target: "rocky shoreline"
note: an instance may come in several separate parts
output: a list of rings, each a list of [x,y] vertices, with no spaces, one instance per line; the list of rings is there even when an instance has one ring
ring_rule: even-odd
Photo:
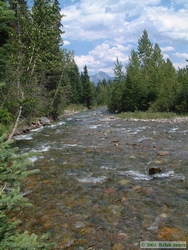
[[[46,117],[43,117],[39,118],[36,122],[32,122],[31,125],[25,126],[21,126],[23,127],[18,128],[14,134],[14,136],[20,135],[22,134],[29,133],[31,130],[36,129],[42,127],[51,125],[51,124],[55,121]],[[65,110],[63,116],[59,118],[59,119],[64,117],[73,115],[80,112],[81,111],[76,111],[72,110],[74,111]]]

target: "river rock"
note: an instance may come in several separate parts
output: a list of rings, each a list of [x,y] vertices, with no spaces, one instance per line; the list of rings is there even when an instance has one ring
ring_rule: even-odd
[[[40,123],[44,126],[49,125],[51,125],[51,122],[47,117],[43,117],[39,119]]]
[[[105,194],[110,195],[114,195],[112,194],[116,193],[116,189],[110,188],[104,188],[104,190]]]
[[[119,243],[115,244],[112,248],[112,250],[124,250],[125,248],[122,244]]]
[[[153,168],[149,168],[149,175],[153,175],[161,172],[163,170],[161,168],[157,167],[151,167]]]
[[[182,233],[179,229],[175,228],[168,227],[164,227],[162,228],[161,228],[158,234],[158,238],[164,240],[177,240],[179,237],[180,239],[180,237]]]
[[[157,155],[160,156],[165,156],[169,155],[169,152],[167,151],[158,151]]]
[[[126,185],[130,183],[130,180],[128,179],[123,179],[119,181],[119,184],[122,185]]]

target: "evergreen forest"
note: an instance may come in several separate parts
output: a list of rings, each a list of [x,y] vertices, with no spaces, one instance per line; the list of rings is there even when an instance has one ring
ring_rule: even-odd
[[[0,137],[0,246],[2,250],[12,249],[21,250],[51,249],[51,245],[47,243],[47,235],[41,238],[30,232],[17,232],[16,227],[19,222],[10,216],[11,211],[19,211],[22,207],[31,205],[21,193],[21,180],[28,175],[38,170],[29,170],[28,154],[21,155],[17,154],[17,149],[13,147],[12,137],[14,130],[21,122],[29,124],[37,117],[47,117],[53,120],[57,119],[70,104],[81,105],[88,108],[96,106],[107,106],[110,112],[143,111],[188,113],[188,67],[176,70],[169,58],[165,60],[158,44],[153,45],[149,39],[147,31],[143,30],[143,35],[139,38],[137,50],[132,50],[127,65],[122,65],[118,58],[114,64],[114,81],[100,81],[96,87],[90,80],[86,65],[80,73],[74,59],[74,51],[69,51],[63,48],[63,28],[62,21],[64,17],[61,13],[58,0],[34,0],[32,7],[24,0],[0,0]]]
[[[110,93],[110,98],[108,102],[108,107],[110,111],[123,112],[147,111],[156,112],[172,112],[184,114],[188,112],[188,67],[176,70],[169,58],[165,60],[158,44],[157,43],[153,45],[149,39],[147,31],[145,29],[138,41],[137,51],[133,50],[131,52],[128,63],[124,67],[117,57],[114,69],[115,81],[111,84]]]

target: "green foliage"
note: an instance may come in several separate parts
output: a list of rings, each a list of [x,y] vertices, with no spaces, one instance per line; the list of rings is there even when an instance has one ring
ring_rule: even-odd
[[[158,44],[152,45],[148,37],[147,31],[145,29],[142,35],[138,42],[137,52],[133,50],[125,67],[125,73],[122,73],[122,64],[117,60],[114,71],[119,81],[115,81],[111,89],[111,97],[108,106],[109,110],[119,112],[124,111],[128,112],[141,111],[170,112],[169,111],[173,112],[182,111],[186,112],[188,106],[187,97],[187,72],[179,72],[177,79],[177,73],[170,60],[164,60],[161,50]],[[124,74],[124,79],[119,77]]]
[[[49,115],[59,111],[62,102],[60,98],[61,91],[61,84],[64,65],[64,56],[60,47],[63,43],[61,36],[63,32],[61,30],[61,20],[62,16],[60,13],[59,3],[57,0],[53,1],[44,1],[36,0],[31,10],[27,6],[26,1],[9,1],[9,7],[14,15],[14,21],[9,24],[13,31],[14,39],[12,37],[8,37],[6,45],[6,54],[7,60],[5,64],[3,79],[0,77],[0,81],[4,80],[5,84],[0,95],[3,104],[14,117],[21,104],[22,106],[22,116],[28,117],[35,116],[39,114],[44,115]],[[4,52],[0,50],[1,58]]]
[[[28,159],[29,155],[27,154],[19,155],[16,153],[17,149],[11,146],[12,141],[5,141],[5,136],[0,137],[0,244],[2,250],[12,249],[19,250],[28,250],[45,249],[49,249],[52,247],[44,242],[47,241],[47,234],[45,240],[43,237],[39,238],[36,234],[30,234],[26,231],[22,233],[18,233],[16,229],[19,221],[12,220],[10,214],[14,211],[18,211],[24,207],[31,205],[26,198],[22,196],[21,189],[21,180],[28,175],[38,172],[38,170],[28,170],[30,163]]]
[[[8,130],[7,126],[6,126],[2,124],[0,124],[0,136],[1,136],[6,133],[8,132]]]
[[[103,79],[103,80],[99,82],[96,88],[96,97],[97,105],[102,106],[107,105],[109,103],[110,89],[111,84],[110,81],[108,82],[107,83],[105,79]]]
[[[4,75],[6,64],[8,59],[7,54],[8,51],[7,44],[11,38],[13,31],[13,30],[10,26],[10,22],[14,20],[14,11],[10,10],[6,2],[0,1],[0,81],[4,76]]]
[[[8,111],[7,109],[0,109],[0,123],[4,124],[5,125],[10,125],[12,121],[13,120],[11,115]]]
[[[177,78],[179,85],[179,90],[176,101],[176,108],[177,112],[184,113],[188,113],[188,67],[186,66],[185,68],[181,69],[179,69],[177,74]]]
[[[123,112],[119,114],[116,115],[120,118],[129,119],[148,119],[146,120],[151,119],[170,119],[177,118],[177,114],[172,112],[146,112],[136,111],[134,112],[125,112],[125,113]]]
[[[109,97],[110,95],[108,102],[108,107],[109,111],[113,111],[118,112],[122,111],[122,105],[123,107],[122,100],[123,100],[122,95],[124,91],[125,85],[124,87],[125,80],[125,76],[123,71],[123,67],[121,63],[117,57],[115,64],[114,62],[115,66],[114,68],[113,68],[115,76],[115,80],[114,81],[110,86],[110,92]]]
[[[84,69],[84,70],[85,71],[81,72],[81,80],[83,88],[83,92],[82,103],[83,103],[87,106],[85,107],[91,108],[92,104],[93,106],[94,98],[94,87],[92,83],[90,81],[88,73],[87,67],[85,64]]]

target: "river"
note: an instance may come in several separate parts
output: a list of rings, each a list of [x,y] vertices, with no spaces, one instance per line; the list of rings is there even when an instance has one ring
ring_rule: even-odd
[[[34,130],[29,133],[15,137],[17,145],[21,152],[41,152],[39,156],[30,158],[34,163],[34,167],[40,169],[40,173],[27,177],[23,184],[23,190],[34,206],[23,209],[18,216],[22,222],[21,228],[40,234],[50,232],[50,240],[58,243],[55,249],[92,250],[132,250],[140,249],[140,242],[161,240],[188,241],[188,145],[187,141],[188,127],[187,122],[164,122],[121,119],[107,112],[105,108],[86,111],[62,118],[57,122],[49,126]],[[162,172],[152,176],[147,173],[151,167],[160,167]]]

